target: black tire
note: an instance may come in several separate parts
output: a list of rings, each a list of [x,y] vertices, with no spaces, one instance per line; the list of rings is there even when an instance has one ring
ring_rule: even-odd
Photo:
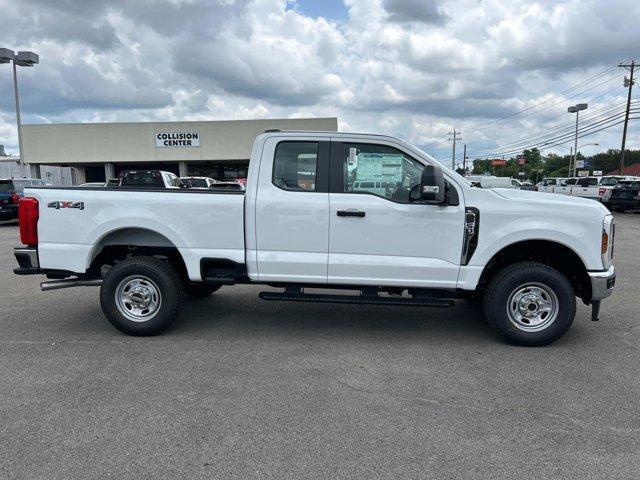
[[[154,257],[140,256],[127,259],[116,264],[105,275],[100,292],[100,299],[103,312],[109,322],[119,330],[127,334],[137,336],[150,336],[158,334],[165,330],[175,319],[179,314],[182,308],[184,296],[184,288],[183,281],[169,262]],[[126,296],[128,291],[130,295],[138,295],[134,300],[130,300],[127,308],[127,300],[117,302],[116,295],[120,298],[120,293]],[[150,300],[155,307],[149,307],[148,319],[144,319],[144,300]],[[138,321],[132,320],[136,308],[141,312]],[[135,304],[135,299],[140,299],[141,303]],[[129,317],[122,312],[128,311]],[[136,288],[142,293],[135,292]],[[140,285],[135,285],[136,280]]]
[[[190,297],[197,298],[204,298],[209,296],[221,288],[221,285],[195,284],[191,284],[187,283],[184,287],[186,295]]]
[[[508,343],[521,346],[542,346],[550,344],[560,338],[572,325],[576,310],[576,298],[571,284],[560,272],[544,264],[536,262],[521,262],[509,266],[498,272],[489,283],[484,300],[484,310],[487,321]],[[519,302],[509,300],[513,296],[522,300],[522,305],[529,305],[526,298],[537,298],[555,305],[555,314],[547,313],[546,319],[543,314],[536,320],[525,319],[517,320]],[[531,293],[537,289],[542,294],[527,297],[527,292]],[[518,292],[526,292],[519,298]],[[508,311],[518,310],[514,315]],[[534,325],[539,320],[539,326]],[[524,322],[534,322],[528,325]],[[527,291],[527,286],[532,287]]]

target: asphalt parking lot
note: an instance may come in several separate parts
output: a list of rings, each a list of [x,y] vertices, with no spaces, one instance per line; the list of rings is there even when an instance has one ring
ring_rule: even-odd
[[[161,337],[133,339],[118,332],[103,318],[95,287],[39,292],[40,277],[14,277],[12,248],[19,243],[15,225],[0,225],[0,477],[9,478],[175,477],[266,478],[639,478],[640,462],[640,215],[618,214],[617,229],[615,262],[618,272],[616,293],[603,306],[600,323],[589,322],[590,309],[580,303],[576,320],[568,334],[550,347],[534,349],[512,347],[499,342],[471,305],[462,303],[449,310],[339,305],[267,303],[256,299],[261,287],[226,287],[208,299],[188,302],[178,323]]]

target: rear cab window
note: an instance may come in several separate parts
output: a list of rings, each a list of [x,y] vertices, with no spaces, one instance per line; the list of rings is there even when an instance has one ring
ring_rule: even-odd
[[[125,173],[121,179],[120,185],[129,187],[152,188],[163,188],[164,184],[161,175],[159,171],[130,171]]]

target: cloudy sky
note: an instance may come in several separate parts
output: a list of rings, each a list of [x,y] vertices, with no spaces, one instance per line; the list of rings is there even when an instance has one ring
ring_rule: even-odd
[[[601,147],[585,147],[585,154],[600,148],[619,148],[622,125],[594,132],[616,122],[627,95],[622,83],[625,72],[615,65],[640,56],[640,3],[636,0],[573,0],[567,1],[471,0],[0,0],[3,17],[0,47],[39,52],[40,66],[19,69],[24,123],[226,119],[338,116],[340,130],[389,133],[406,139],[443,158],[451,155],[447,132],[459,130],[471,156],[508,154],[522,147],[565,140],[572,119],[565,109],[571,103],[590,102],[585,116],[585,136],[580,143],[599,142]],[[0,142],[13,152],[17,143],[10,67],[0,64]],[[640,148],[640,120],[631,123],[629,147]]]

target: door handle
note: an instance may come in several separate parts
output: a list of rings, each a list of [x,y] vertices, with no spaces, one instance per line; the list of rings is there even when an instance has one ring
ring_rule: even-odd
[[[364,211],[352,210],[338,210],[337,212],[337,216],[344,217],[361,217],[359,218],[365,217],[365,213]]]

